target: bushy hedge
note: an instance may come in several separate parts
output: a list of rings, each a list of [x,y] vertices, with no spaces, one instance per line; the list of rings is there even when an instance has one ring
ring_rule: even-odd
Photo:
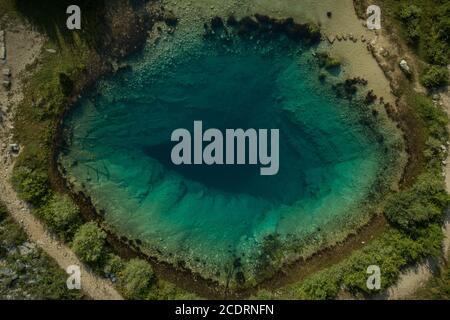
[[[390,14],[396,16],[401,23],[403,34],[409,44],[421,58],[432,66],[421,72],[421,81],[424,86],[428,88],[438,87],[447,84],[449,75],[444,68],[449,64],[450,60],[450,3],[446,1],[400,0],[381,0],[384,5],[383,11],[389,16]]]
[[[414,186],[410,189],[401,192],[393,197],[386,206],[385,211],[386,218],[399,228],[408,232],[415,236],[422,228],[427,226],[429,223],[434,222],[438,223],[442,221],[442,212],[447,207],[450,202],[450,197],[447,193],[443,181],[436,179],[436,176],[430,173],[425,173],[418,177]]]
[[[407,40],[413,45],[420,37],[421,30],[420,29],[420,19],[422,14],[422,10],[414,4],[404,5],[398,13],[399,17],[406,26],[406,31]]]
[[[449,76],[447,67],[444,67],[432,65],[424,70],[424,71],[421,75],[420,80],[423,86],[430,89],[433,88],[437,88],[443,86],[448,85],[448,78]]]
[[[94,264],[99,263],[103,256],[105,252],[106,234],[95,222],[88,222],[81,226],[75,234],[72,245],[73,250],[82,261],[90,264]]]
[[[67,241],[71,240],[77,229],[81,224],[79,209],[67,195],[55,194],[46,205],[39,210],[39,214],[49,228],[59,236],[62,240]]]
[[[408,234],[397,230],[391,229],[362,249],[354,252],[351,256],[342,262],[315,274],[300,283],[295,284],[283,289],[280,296],[272,294],[270,298],[287,297],[298,299],[334,299],[342,289],[361,297],[379,292],[386,289],[396,281],[402,267],[419,259],[432,255],[439,255],[443,236],[440,226],[436,224],[428,226],[420,236],[414,240],[410,238]],[[367,268],[371,265],[376,265],[380,267],[381,273],[381,289],[373,291],[367,288]],[[266,292],[263,292],[263,296],[267,297]]]
[[[318,63],[320,67],[329,70],[337,68],[341,65],[340,61],[334,57],[330,56],[329,52],[321,51],[316,53],[316,58],[318,59]]]
[[[140,259],[132,259],[126,263],[125,267],[120,273],[120,286],[122,287],[122,291],[127,298],[141,299],[145,299],[152,284],[154,284],[155,276],[153,270],[149,264],[145,261]]]
[[[12,178],[12,183],[20,198],[36,206],[41,205],[46,202],[50,194],[49,190],[49,186],[48,177],[46,172],[38,169],[36,170],[29,169],[28,167],[18,167],[14,172]]]

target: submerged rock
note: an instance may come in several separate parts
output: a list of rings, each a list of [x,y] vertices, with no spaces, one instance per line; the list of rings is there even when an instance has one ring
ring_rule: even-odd
[[[236,16],[232,15],[227,18],[227,24],[228,26],[232,26],[233,27],[238,25],[238,20],[234,17]]]
[[[11,70],[8,68],[3,68],[2,72],[3,76],[8,77],[12,76],[11,75]]]
[[[3,80],[2,84],[5,89],[8,90],[11,88],[11,81],[9,80]]]
[[[168,13],[165,17],[164,22],[165,20],[166,25],[170,27],[174,27],[177,26],[178,22],[178,18],[172,13]]]
[[[218,30],[224,28],[224,24],[222,19],[220,17],[216,16],[211,19],[211,28],[214,30]]]
[[[4,44],[2,43],[0,43],[0,60],[5,60],[6,58],[6,49]]]

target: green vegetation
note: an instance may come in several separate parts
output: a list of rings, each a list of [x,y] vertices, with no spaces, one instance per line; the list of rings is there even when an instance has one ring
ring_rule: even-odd
[[[50,229],[58,235],[63,241],[69,241],[73,236],[77,228],[81,225],[81,221],[78,208],[67,195],[54,195],[47,205],[40,210],[38,214]]]
[[[98,227],[98,225],[94,222],[88,222],[80,227],[76,233],[73,240],[72,249],[82,261],[86,262],[91,264],[99,262],[105,253],[104,248],[106,240],[106,233]]]
[[[402,21],[405,25],[406,29],[407,40],[408,40],[410,44],[414,45],[416,41],[420,39],[420,21],[422,14],[422,10],[418,7],[413,4],[411,5],[403,5],[399,12],[399,16]]]
[[[357,296],[362,296],[375,293],[367,288],[366,282],[368,277],[366,270],[369,265],[378,265],[382,271],[381,274],[381,290],[385,289],[395,282],[398,276],[401,268],[408,264],[430,255],[431,254],[439,255],[442,238],[442,233],[439,225],[430,225],[421,236],[413,240],[407,234],[394,230],[390,230],[386,232],[380,237],[362,249],[355,252],[347,259],[340,263],[316,274],[307,279],[303,282],[287,288],[284,294],[294,298],[305,299],[326,299],[335,298],[342,289],[343,289]]]
[[[419,57],[430,65],[421,72],[421,81],[424,86],[430,89],[442,86],[448,84],[448,72],[438,66],[444,67],[449,63],[450,55],[450,2],[443,0],[382,0],[384,14],[389,18],[388,21],[398,21],[397,25],[403,36]]]
[[[28,167],[18,167],[15,171],[12,179],[12,183],[17,192],[22,199],[29,202],[34,205],[38,206],[41,204],[46,202],[48,198],[48,194],[50,193],[49,188],[48,178],[46,173],[40,170],[34,170]]]
[[[422,74],[421,75],[420,80],[423,86],[430,89],[433,88],[448,85],[448,80],[449,76],[448,69],[445,67],[437,66],[433,65],[431,66],[426,68]]]
[[[24,18],[34,25],[39,31],[47,35],[52,41],[57,43],[58,39],[62,37],[67,42],[73,42],[72,33],[65,28],[60,27],[65,26],[67,17],[66,10],[69,5],[76,4],[83,8],[83,14],[81,15],[83,29],[78,33],[87,43],[94,44],[100,40],[100,35],[105,32],[104,25],[101,20],[104,15],[105,9],[105,0],[79,0],[75,2],[68,0],[43,0],[39,1],[17,0],[2,0],[0,3],[0,16],[4,13]]]
[[[318,63],[321,68],[324,68],[328,70],[334,69],[340,67],[341,63],[338,59],[335,58],[330,56],[328,52],[322,51],[316,53],[316,58],[318,59]]]
[[[120,276],[120,284],[123,289],[124,297],[131,298],[145,298],[151,285],[155,279],[154,274],[152,269],[148,263],[142,260],[138,259],[132,259],[126,263],[125,268],[121,271]]]
[[[446,207],[450,200],[443,182],[436,179],[434,175],[428,173],[419,176],[416,183],[412,188],[403,191],[393,197],[388,203],[385,208],[385,214],[390,221],[399,228],[414,235],[421,231],[422,228],[432,222],[441,222],[442,218],[442,208]]]
[[[414,295],[410,297],[411,299],[430,300],[450,300],[450,252],[447,256],[447,260],[440,270],[438,276],[434,277],[423,287],[418,290]]]
[[[66,283],[67,275],[61,268],[33,243],[27,241],[26,235],[18,224],[9,215],[4,205],[0,202],[0,299],[81,299],[83,296],[78,290],[67,290]]]

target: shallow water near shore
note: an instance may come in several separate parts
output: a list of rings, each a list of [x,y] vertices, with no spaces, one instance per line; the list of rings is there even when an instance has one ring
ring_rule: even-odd
[[[331,233],[360,217],[360,210],[385,164],[384,144],[375,138],[375,134],[361,123],[360,114],[345,100],[338,99],[328,86],[318,80],[319,71],[310,48],[296,44],[282,37],[278,39],[241,39],[236,37],[226,41],[206,41],[201,37],[192,37],[188,50],[174,46],[158,55],[150,50],[130,61],[133,69],[122,71],[100,83],[96,90],[82,99],[65,122],[68,148],[60,158],[73,183],[88,194],[97,208],[105,210],[105,220],[117,233],[138,241],[146,252],[163,260],[189,269],[224,283],[239,273],[238,283],[264,272],[266,256],[294,238],[308,246],[318,242],[317,233]],[[202,120],[204,128],[280,129],[280,169],[276,176],[260,176],[258,166],[174,166],[170,160],[170,151],[174,144],[170,139],[171,132],[178,128],[187,128],[191,133],[194,120]],[[302,256],[301,246],[297,256]]]

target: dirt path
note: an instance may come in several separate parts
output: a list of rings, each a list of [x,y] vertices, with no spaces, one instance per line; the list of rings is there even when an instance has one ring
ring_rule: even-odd
[[[45,228],[43,224],[32,215],[27,204],[19,199],[9,183],[15,157],[10,154],[10,144],[13,143],[11,131],[13,127],[11,119],[18,101],[20,101],[22,96],[19,75],[25,70],[25,66],[33,62],[41,51],[44,41],[40,35],[29,30],[15,20],[6,27],[6,39],[7,59],[5,64],[0,61],[0,69],[10,68],[12,76],[12,86],[9,93],[2,87],[0,87],[0,198],[6,205],[15,220],[22,225],[30,240],[33,241],[57,262],[59,266],[65,270],[69,265],[79,265],[81,272],[81,283],[83,292],[93,299],[106,300],[118,300],[123,299],[109,281],[96,275],[85,266],[66,245],[55,239]]]

